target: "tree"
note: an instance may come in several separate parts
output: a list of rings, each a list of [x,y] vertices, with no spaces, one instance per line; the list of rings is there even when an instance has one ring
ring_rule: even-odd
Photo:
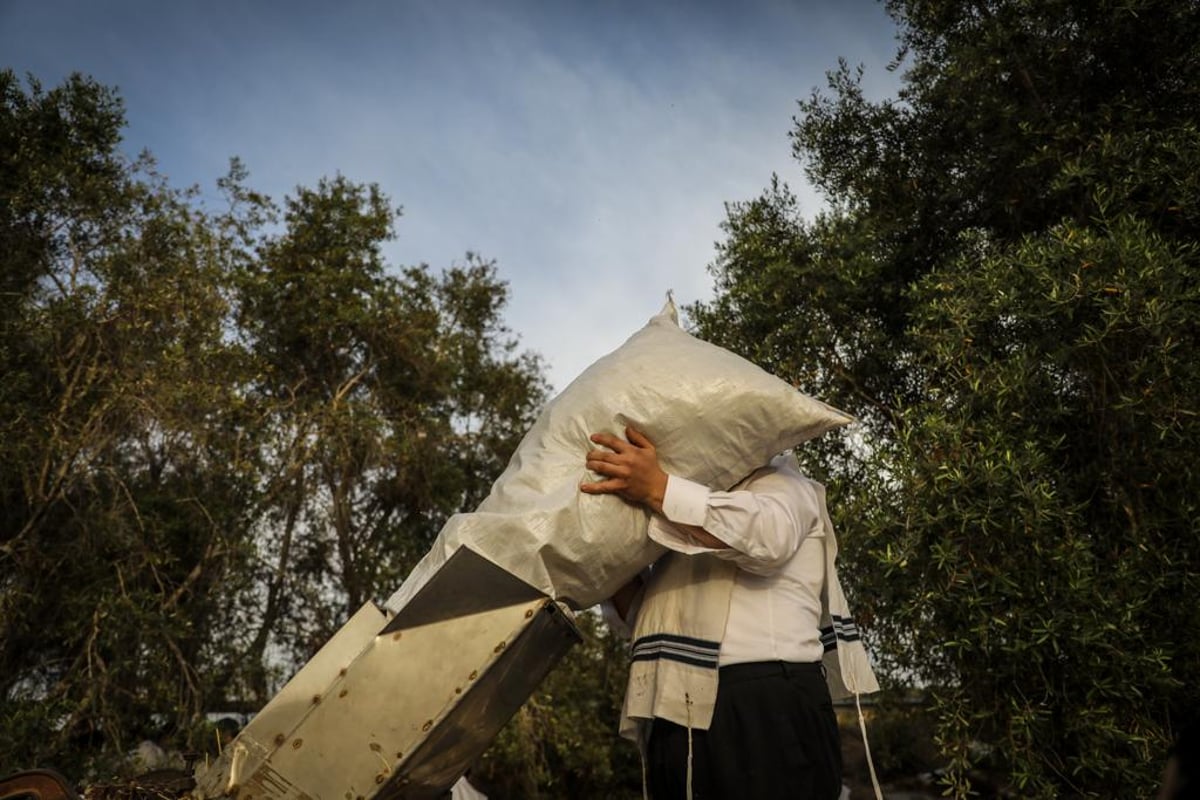
[[[237,438],[231,428],[237,354],[223,338],[222,253],[214,227],[190,206],[188,194],[166,187],[147,156],[128,163],[117,151],[123,110],[115,93],[78,75],[48,92],[31,78],[27,93],[11,71],[0,72],[0,248],[5,295],[0,332],[0,420],[0,704],[0,767],[67,759],[82,771],[98,765],[99,741],[121,753],[165,720],[184,730],[201,710],[207,691],[202,660],[224,621],[218,591],[226,577],[244,565],[247,553],[239,507],[254,485],[230,457]]]
[[[262,460],[271,470],[261,512],[266,598],[249,651],[261,662],[269,642],[287,648],[293,669],[301,665],[364,601],[386,597],[423,555],[450,514],[474,507],[484,496],[545,396],[538,358],[516,352],[516,342],[500,320],[507,294],[493,264],[469,254],[465,263],[435,276],[425,266],[389,272],[381,254],[398,215],[375,185],[357,185],[339,176],[286,200],[285,232],[260,241],[257,258],[240,276],[238,324],[260,368],[248,390],[269,431]],[[263,703],[272,693],[264,675],[253,691]]]
[[[279,233],[277,206],[245,185],[246,171],[237,160],[219,184],[230,206],[216,213],[156,174],[149,154],[130,161],[119,150],[124,111],[115,92],[79,75],[48,91],[5,70],[0,81],[0,400],[0,772],[54,765],[76,780],[107,776],[141,737],[162,736],[178,747],[205,750],[205,711],[258,707],[365,600],[386,598],[426,549],[447,516],[479,502],[545,394],[538,357],[522,352],[500,318],[508,292],[493,263],[474,257],[437,275],[424,266],[395,270],[381,256],[397,214],[377,188],[334,177],[285,201]]]
[[[1189,352],[1196,344],[1200,73],[1200,9],[1194,3],[942,2],[889,2],[900,29],[904,83],[898,99],[869,102],[848,65],[831,72],[829,90],[804,100],[791,140],[810,177],[832,202],[823,213],[806,220],[787,188],[775,182],[757,200],[731,205],[718,261],[716,300],[690,309],[700,332],[861,416],[859,438],[827,441],[807,452],[813,470],[831,480],[850,584],[881,665],[896,680],[921,680],[932,692],[955,795],[966,796],[978,752],[990,751],[1002,776],[1023,796],[1134,796],[1155,784],[1172,730],[1200,705],[1192,675],[1200,665],[1200,612],[1193,602],[1200,545],[1194,520],[1197,371]]]

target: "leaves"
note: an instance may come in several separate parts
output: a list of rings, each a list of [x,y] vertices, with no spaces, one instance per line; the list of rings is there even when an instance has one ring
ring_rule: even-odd
[[[235,159],[220,185],[229,207],[216,213],[158,175],[148,154],[128,162],[117,149],[124,120],[116,93],[78,75],[50,92],[0,71],[0,254],[5,302],[0,303],[0,522],[0,772],[52,764],[78,779],[130,768],[123,755],[145,737],[162,738],[179,748],[204,750],[211,740],[206,711],[254,711],[364,600],[386,598],[424,551],[448,515],[478,502],[532,418],[546,391],[538,357],[522,352],[501,319],[508,292],[493,263],[474,257],[437,275],[425,267],[395,269],[381,255],[399,213],[377,188],[336,177],[299,190],[279,207],[246,186],[246,169]]]
[[[1199,12],[1194,4],[962,3],[899,0],[887,4],[900,25],[905,85],[898,100],[873,103],[861,92],[858,75],[844,64],[831,72],[829,90],[803,101],[793,136],[795,152],[832,203],[822,216],[802,218],[786,188],[774,183],[758,200],[732,205],[714,271],[719,294],[691,311],[700,332],[861,417],[856,437],[805,448],[802,457],[831,483],[831,505],[842,530],[844,570],[877,660],[893,680],[923,684],[933,695],[951,794],[966,797],[981,765],[995,771],[1021,796],[1125,796],[1156,784],[1171,731],[1200,705],[1190,674],[1200,665],[1200,616],[1192,602],[1198,550],[1195,400],[1200,386],[1191,350],[1197,345],[1197,221],[1193,213],[1200,156],[1195,129]]]

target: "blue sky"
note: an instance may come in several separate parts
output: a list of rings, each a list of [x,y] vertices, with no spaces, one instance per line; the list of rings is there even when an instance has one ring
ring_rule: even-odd
[[[354,181],[377,183],[405,212],[386,254],[391,265],[429,264],[435,271],[461,261],[468,249],[495,261],[512,294],[504,317],[525,348],[542,354],[556,390],[619,344],[658,310],[668,289],[683,304],[712,297],[711,264],[726,202],[750,199],[777,173],[795,189],[807,214],[821,207],[790,154],[789,132],[797,101],[821,86],[840,56],[863,67],[869,96],[893,95],[899,79],[884,69],[895,53],[895,26],[876,0],[745,0],[741,2],[502,0],[287,2],[280,0],[0,0],[0,66],[31,72],[48,86],[77,70],[118,88],[127,105],[126,149],[150,149],[174,185],[197,183],[209,191],[235,155],[251,170],[250,185],[276,198],[340,172]]]

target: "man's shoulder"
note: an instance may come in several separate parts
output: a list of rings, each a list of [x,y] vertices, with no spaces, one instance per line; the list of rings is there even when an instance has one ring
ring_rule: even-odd
[[[817,486],[822,485],[804,473],[794,453],[786,452],[773,457],[764,469],[776,474]]]
[[[809,477],[802,471],[794,454],[789,452],[775,456],[771,461],[750,475],[742,484],[744,488],[751,489],[756,487],[765,488],[774,485],[788,485],[801,487],[813,492],[824,493],[824,485]]]

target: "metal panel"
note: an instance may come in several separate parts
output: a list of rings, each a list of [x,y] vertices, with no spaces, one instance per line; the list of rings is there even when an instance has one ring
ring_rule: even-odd
[[[196,797],[236,796],[240,800],[352,800],[437,797],[458,779],[580,635],[562,606],[467,548],[460,548],[399,614],[390,619],[372,603],[366,604],[249,724],[211,767],[198,769]]]

